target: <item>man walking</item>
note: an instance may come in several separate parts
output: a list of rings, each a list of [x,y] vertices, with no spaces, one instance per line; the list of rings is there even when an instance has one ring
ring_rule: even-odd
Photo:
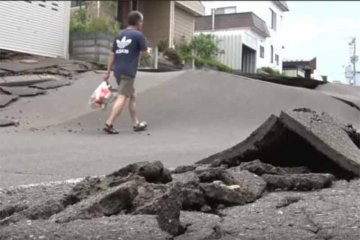
[[[116,134],[120,133],[113,127],[114,122],[120,115],[127,102],[129,105],[129,110],[133,124],[134,131],[140,131],[145,130],[147,126],[146,122],[141,122],[138,120],[136,108],[136,99],[134,85],[136,74],[141,51],[143,57],[149,57],[150,55],[147,50],[147,46],[145,38],[141,32],[143,23],[143,15],[137,11],[131,11],[128,16],[128,26],[115,40],[109,58],[106,76],[104,77],[104,81],[108,82],[112,67],[114,70],[114,75],[118,84],[118,96],[114,103],[111,114],[105,123],[104,132],[111,134]]]

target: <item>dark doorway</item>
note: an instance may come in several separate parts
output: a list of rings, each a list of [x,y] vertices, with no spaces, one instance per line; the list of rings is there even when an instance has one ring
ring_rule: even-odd
[[[118,0],[117,15],[117,21],[121,24],[121,28],[123,29],[127,27],[127,17],[130,11],[134,10],[138,10],[138,0]]]
[[[255,73],[256,65],[256,51],[250,48],[245,45],[243,45],[242,50],[242,72],[247,73]]]
[[[138,10],[138,0],[132,0],[132,10]]]

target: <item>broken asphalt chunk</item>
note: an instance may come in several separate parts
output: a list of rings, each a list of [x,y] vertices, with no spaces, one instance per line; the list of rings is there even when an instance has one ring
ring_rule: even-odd
[[[66,63],[67,61],[66,59],[54,58],[39,58],[41,57],[35,59],[39,62],[30,64],[28,63],[22,63],[21,60],[11,60],[1,61],[0,64],[0,69],[16,72],[20,72],[30,70],[41,68],[45,68],[53,66],[58,66],[58,65]]]
[[[140,182],[134,181],[129,181],[118,186],[96,195],[90,197],[76,204],[69,206],[63,211],[58,214],[52,216],[50,220],[61,223],[72,221],[78,219],[88,219],[105,216],[110,216],[118,213],[123,210],[130,208],[134,199],[138,193],[137,189]]]
[[[260,176],[264,174],[272,174],[279,175],[287,173],[281,168],[277,167],[276,167],[270,164],[264,163],[259,160],[255,160],[255,161],[241,163],[239,167],[240,170],[247,170]]]
[[[233,175],[229,173],[226,169],[222,168],[211,168],[205,170],[197,171],[200,182],[207,183],[215,181],[221,181],[226,184],[229,185],[237,184],[237,182],[233,176]]]
[[[12,95],[6,95],[0,94],[0,108],[8,106],[11,102],[16,101],[18,98],[18,96]]]
[[[59,79],[57,76],[51,75],[43,75],[31,74],[27,74],[25,75],[7,76],[3,77],[1,82],[0,83],[1,86],[7,86],[9,87],[14,86],[12,87],[19,86],[28,86],[34,84],[40,83],[48,81],[58,80]]]
[[[210,239],[222,239],[215,234],[216,228],[221,222],[221,217],[214,214],[207,214],[196,212],[181,211],[180,219],[184,224],[188,226],[185,233],[175,238],[174,240],[201,240]],[[227,238],[223,239],[229,240],[231,240]]]
[[[194,165],[186,165],[184,166],[179,166],[175,168],[172,172],[173,173],[174,173],[178,174],[183,173],[194,170],[195,168],[196,170],[196,166]]]
[[[200,183],[200,188],[203,192],[206,198],[210,203],[214,204],[221,203],[227,205],[241,205],[252,202],[259,198],[262,194],[266,186],[266,182],[258,176],[247,171],[242,171],[240,172],[233,172],[235,180],[236,178],[239,184],[233,185],[227,185],[220,181],[215,181],[211,183]]]
[[[206,163],[218,162],[218,165],[225,164],[232,166],[236,166],[243,162],[251,161],[255,159],[259,159],[263,162],[282,167],[307,167],[311,172],[320,173],[331,173],[339,178],[350,179],[356,176],[360,177],[360,150],[345,130],[345,126],[334,119],[326,113],[319,114],[309,109],[298,108],[293,110],[281,112],[280,117],[273,115],[269,118],[244,141],[228,149],[202,160],[197,164]]]
[[[124,177],[128,176],[129,174],[133,174],[141,176],[145,178],[147,182],[158,183],[166,183],[171,181],[172,179],[170,171],[164,167],[162,163],[160,161],[157,161],[153,162],[141,162],[130,164],[113,173],[106,176],[107,179],[115,178]]]
[[[134,214],[150,214],[157,215],[157,220],[160,228],[164,231],[176,236],[184,232],[185,228],[180,224],[181,197],[181,189],[180,184],[174,184],[166,193],[149,201],[142,206],[140,206],[135,210]]]
[[[341,168],[352,173],[357,176],[360,176],[360,151],[344,129],[342,125],[326,113],[318,114],[314,112],[291,111],[281,112],[280,118],[281,122],[289,129],[300,136],[308,142],[318,151],[329,159],[332,163]]]
[[[173,239],[170,235],[159,228],[157,223],[156,216],[148,215],[119,215],[111,217],[89,219],[85,220],[78,220],[71,222],[61,224],[42,220],[30,221],[22,221],[5,227],[0,230],[0,239],[9,240],[14,238],[15,235],[17,239],[56,239],[60,240],[79,239],[86,239],[127,240],[131,239],[136,240],[168,240]]]
[[[19,122],[15,120],[5,119],[0,119],[0,127],[5,127],[14,126],[18,126],[19,124]]]
[[[40,83],[35,84],[30,86],[31,87],[44,90],[51,89],[59,88],[60,87],[67,86],[71,85],[71,81],[67,80],[50,80],[52,81],[48,81]]]
[[[13,95],[22,96],[20,97],[25,97],[36,96],[41,94],[45,94],[46,91],[38,89],[27,87],[0,87],[0,91],[1,90],[6,93]]]
[[[261,162],[260,160],[253,160],[255,161],[245,162],[241,163],[239,167],[236,167],[240,170],[247,170],[260,176],[264,174],[272,174],[277,175],[292,174],[296,173],[300,174],[303,173],[307,173],[311,172],[305,167],[299,166],[301,167],[276,167],[270,164]]]
[[[330,174],[322,174],[311,173],[307,174],[298,174],[278,175],[274,175],[266,174],[261,177],[267,182],[267,188],[270,190],[280,190],[287,191],[292,190],[303,191],[307,191],[325,188],[330,187],[334,178],[334,176]]]

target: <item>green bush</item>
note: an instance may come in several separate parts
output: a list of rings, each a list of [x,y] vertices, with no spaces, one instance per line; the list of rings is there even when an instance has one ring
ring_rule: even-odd
[[[181,57],[181,58],[185,60],[186,59],[192,56],[192,53],[193,49],[191,43],[187,42],[184,36],[183,36],[180,41],[175,43],[175,49]]]
[[[167,40],[163,40],[159,41],[157,45],[158,49],[158,51],[162,53],[167,49],[168,49],[169,44]]]
[[[201,33],[200,35],[194,36],[190,44],[195,53],[195,55],[205,59],[214,59],[216,56],[219,50],[217,46],[217,43],[215,39],[215,36],[210,34],[203,34]]]
[[[175,49],[169,48],[164,51],[164,56],[175,65],[177,66],[182,65],[182,62],[183,60],[180,55]]]
[[[282,74],[277,70],[270,67],[263,67],[259,69],[262,70],[262,71],[267,73],[271,76],[282,76]]]
[[[228,66],[216,60],[212,59],[204,59],[200,57],[194,57],[195,61],[195,65],[197,68],[208,67],[212,69],[224,72],[232,72],[232,69]]]
[[[141,56],[140,61],[139,63],[140,67],[146,67],[151,68],[153,65],[153,58],[152,60],[151,56],[149,57],[142,57]]]
[[[120,30],[120,25],[117,23],[106,18],[102,17],[89,19],[87,16],[86,11],[86,7],[85,9],[81,9],[73,13],[71,17],[70,24],[70,33],[97,33],[95,32],[111,33],[115,35],[119,34]]]
[[[179,41],[175,43],[175,48],[171,49],[167,48],[163,51],[165,56],[172,62],[176,65],[181,65],[184,60],[187,61],[194,60],[196,68],[208,67],[215,70],[226,72],[232,72],[232,69],[226,65],[216,60],[216,56],[218,51],[217,43],[214,36],[210,34],[201,34],[197,36],[194,36],[190,42],[186,41],[185,36]],[[159,50],[160,52],[160,44],[158,44]]]
[[[70,33],[79,32],[86,32],[87,30],[87,23],[86,10],[84,9],[80,9],[72,14],[71,16],[70,23]]]

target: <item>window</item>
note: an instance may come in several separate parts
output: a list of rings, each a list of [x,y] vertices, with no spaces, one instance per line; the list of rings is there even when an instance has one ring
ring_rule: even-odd
[[[230,6],[232,7],[228,7],[216,8],[215,10],[215,14],[229,14],[236,13],[237,9],[236,6]]]
[[[279,66],[279,55],[277,54],[275,54],[275,61],[277,66]]]
[[[271,14],[271,30],[272,28],[275,32],[277,28],[277,17],[275,12],[271,9],[270,8]]]
[[[270,50],[271,54],[270,58],[272,58],[270,60],[272,64],[274,61],[274,50],[272,44]]]
[[[71,7],[80,7],[85,5],[85,0],[75,0],[71,1]]]
[[[263,58],[264,58],[264,56],[265,48],[262,46],[260,46],[260,57]]]

